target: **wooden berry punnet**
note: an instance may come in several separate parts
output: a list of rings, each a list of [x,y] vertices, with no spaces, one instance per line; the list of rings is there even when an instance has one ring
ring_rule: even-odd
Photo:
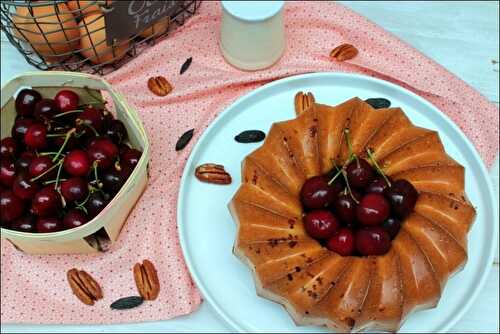
[[[59,254],[98,253],[100,247],[96,247],[96,240],[107,240],[115,242],[130,212],[146,187],[148,176],[148,165],[150,154],[150,145],[144,128],[135,110],[129,106],[122,95],[112,89],[109,83],[99,77],[87,74],[51,71],[53,72],[29,72],[16,77],[5,84],[1,90],[1,138],[10,136],[10,132],[16,116],[15,105],[15,94],[22,88],[33,88],[40,92],[43,97],[52,98],[61,89],[68,88],[79,94],[81,103],[89,103],[95,100],[95,96],[102,97],[101,92],[106,92],[111,98],[117,118],[124,123],[128,134],[128,141],[131,146],[142,151],[141,158],[130,176],[119,191],[99,214],[89,222],[79,227],[52,233],[27,233],[1,228],[1,238],[9,241],[19,249],[29,254]]]

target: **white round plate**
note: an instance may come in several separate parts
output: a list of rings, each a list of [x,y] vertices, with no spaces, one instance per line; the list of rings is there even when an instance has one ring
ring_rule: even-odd
[[[196,145],[186,165],[182,179],[179,196],[177,217],[181,244],[188,267],[197,285],[204,297],[230,326],[236,331],[291,332],[327,332],[325,328],[296,326],[286,311],[278,304],[257,296],[250,270],[232,254],[236,228],[228,210],[227,205],[241,183],[240,173],[241,163],[245,156],[263,143],[243,144],[235,142],[234,136],[244,130],[259,129],[267,133],[272,123],[294,118],[294,95],[299,91],[312,91],[319,103],[335,105],[355,96],[365,99],[372,97],[384,97],[390,99],[393,107],[401,107],[415,125],[438,131],[448,154],[466,167],[466,193],[477,209],[477,217],[469,236],[469,259],[464,269],[449,280],[437,308],[412,314],[401,328],[401,332],[430,332],[445,331],[452,327],[466,311],[483,286],[492,262],[496,243],[498,218],[491,185],[486,168],[472,144],[452,121],[431,104],[414,94],[396,85],[366,76],[338,73],[314,73],[290,77],[267,84],[241,98],[220,114],[205,132]],[[226,186],[214,185],[200,182],[194,176],[195,166],[209,162],[222,164],[233,177],[233,184]]]

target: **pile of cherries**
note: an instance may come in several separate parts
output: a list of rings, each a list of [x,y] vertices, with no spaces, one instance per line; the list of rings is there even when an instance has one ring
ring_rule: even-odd
[[[23,89],[18,94],[15,100],[16,119],[11,132],[11,137],[2,138],[0,144],[0,222],[2,227],[23,232],[49,233],[82,226],[97,215],[120,189],[130,175],[140,159],[142,152],[130,147],[126,142],[128,137],[125,125],[104,108],[106,103],[89,91],[89,95],[94,96],[95,101],[81,106],[79,94],[67,89],[59,91],[53,99],[43,97],[38,91],[31,89]]]
[[[305,182],[301,191],[301,201],[305,210],[303,220],[306,232],[332,251],[344,256],[356,255],[360,256],[379,255],[385,254],[391,248],[391,240],[395,238],[401,226],[401,222],[412,212],[418,197],[418,193],[410,182],[402,179],[392,182],[373,161],[375,168],[367,161],[361,158],[353,157],[346,165],[341,168],[336,167],[326,175],[312,177]]]

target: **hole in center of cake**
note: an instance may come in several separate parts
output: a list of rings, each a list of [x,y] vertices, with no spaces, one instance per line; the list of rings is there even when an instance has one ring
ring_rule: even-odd
[[[368,158],[364,159],[351,154],[348,160],[342,165],[335,165],[329,173],[309,178],[303,185],[301,191],[301,201],[304,209],[303,224],[308,235],[317,240],[325,247],[343,256],[358,256],[383,255],[389,251],[392,241],[397,235],[405,218],[413,211],[418,197],[418,193],[412,184],[406,180],[402,179],[393,180],[384,174],[383,170],[373,158],[371,151],[367,148]]]

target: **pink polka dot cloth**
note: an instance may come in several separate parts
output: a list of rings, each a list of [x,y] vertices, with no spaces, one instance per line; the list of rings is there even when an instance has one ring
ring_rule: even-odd
[[[279,62],[269,69],[256,72],[242,72],[226,64],[219,51],[218,40],[221,11],[219,2],[204,2],[197,14],[165,40],[144,52],[140,56],[106,77],[128,100],[138,110],[152,143],[149,185],[128,219],[117,243],[107,254],[95,256],[29,256],[17,251],[7,242],[2,241],[1,270],[1,321],[5,323],[66,324],[102,324],[159,320],[193,312],[199,305],[201,298],[187,271],[178,240],[176,221],[176,202],[181,174],[192,147],[207,125],[227,106],[239,97],[265,83],[295,74],[320,71],[333,71],[365,74],[396,83],[427,99],[454,120],[473,142],[486,163],[490,165],[498,151],[498,109],[472,88],[439,65],[363,17],[336,3],[324,2],[291,2],[286,5],[287,50]],[[117,298],[137,294],[131,270],[133,264],[145,258],[151,259],[158,268],[161,287],[159,298],[138,308],[126,311],[111,311],[108,305]],[[66,280],[66,271],[72,267],[85,269],[100,282],[104,290],[104,299],[89,307],[82,304],[72,295]],[[167,97],[158,97],[151,94],[146,85],[149,76],[164,75],[175,88]],[[351,43],[359,49],[359,55],[351,60],[340,63],[328,59],[330,50],[341,43]],[[180,135],[190,128],[196,128],[194,140],[181,152],[173,150]],[[179,73],[180,65],[189,57],[193,57],[192,65],[181,77]]]

